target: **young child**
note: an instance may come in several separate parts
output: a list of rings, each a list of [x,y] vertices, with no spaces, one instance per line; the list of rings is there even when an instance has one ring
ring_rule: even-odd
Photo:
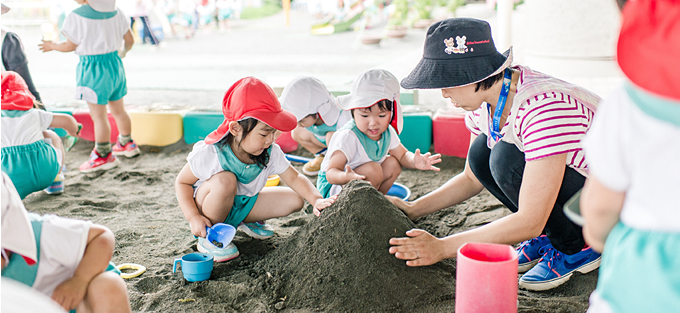
[[[680,166],[677,161],[680,154],[680,77],[678,70],[680,66],[680,8],[676,1],[664,0],[627,1],[623,9],[623,21],[617,47],[617,60],[628,81],[599,106],[591,128],[583,141],[584,149],[589,161],[590,174],[581,195],[580,207],[585,221],[583,232],[586,240],[596,251],[603,251],[597,287],[590,297],[590,312],[677,312],[680,306],[680,259],[677,255],[680,244],[680,208],[677,197],[680,186]]]
[[[271,218],[285,216],[302,209],[303,198],[313,205],[315,214],[334,202],[334,198],[324,200],[308,179],[293,168],[278,145],[274,143],[277,131],[290,131],[296,126],[294,114],[283,111],[272,89],[257,78],[247,77],[238,81],[226,92],[223,103],[224,122],[203,141],[197,141],[187,159],[187,163],[178,175],[175,185],[178,201],[185,218],[189,221],[192,234],[198,237],[197,251],[212,254],[217,263],[238,257],[239,252],[233,243],[220,248],[205,240],[206,228],[221,222],[235,226],[242,222],[253,223]],[[268,175],[277,174],[289,187],[265,187]]]
[[[80,57],[76,77],[77,82],[76,99],[82,99],[87,102],[94,125],[95,147],[88,160],[78,168],[84,173],[115,168],[118,164],[117,156],[133,157],[140,154],[140,150],[131,138],[131,120],[125,109],[123,97],[127,94],[126,78],[121,58],[131,49],[134,39],[130,29],[129,21],[121,11],[116,9],[115,0],[75,0],[81,6],[70,13],[65,20],[61,32],[68,39],[64,42],[58,43],[44,41],[39,45],[43,53],[54,50],[64,52],[74,51]],[[107,107],[115,119],[119,134],[117,141],[112,148],[110,141],[110,127],[107,114]],[[123,49],[119,51],[123,39],[125,43]]]
[[[64,173],[60,171],[64,162],[65,151],[62,143],[57,134],[47,128],[54,127],[65,129],[69,135],[77,136],[79,131],[78,123],[72,116],[65,114],[53,113],[37,109],[33,109],[35,101],[22,77],[17,72],[2,72],[2,113],[1,122],[2,170],[8,174],[15,184],[21,199],[33,192],[45,189],[49,194],[58,194],[64,191]]]
[[[310,176],[318,175],[326,149],[334,133],[352,119],[351,113],[338,107],[336,98],[329,92],[321,81],[312,77],[299,77],[290,82],[283,90],[280,100],[283,109],[292,112],[298,121],[298,126],[291,133],[293,139],[310,152],[316,155],[314,159],[303,166],[303,173]]]
[[[422,154],[417,148],[414,154],[410,152],[401,144],[398,136],[403,124],[399,100],[400,92],[399,83],[395,76],[386,70],[374,69],[362,73],[353,83],[350,94],[338,98],[340,108],[351,112],[353,119],[335,133],[327,151],[328,158],[323,160],[317,180],[317,187],[324,197],[338,194],[343,185],[354,179],[365,179],[383,194],[387,193],[401,172],[401,167],[423,170],[440,171],[432,165],[441,162],[440,155]]]
[[[2,172],[2,277],[12,279],[28,286],[37,291],[50,297],[66,310],[73,310],[77,308],[77,312],[131,312],[126,286],[118,271],[110,262],[114,246],[114,235],[108,228],[90,222],[59,217],[52,215],[39,216],[33,213],[27,213],[9,177]]]

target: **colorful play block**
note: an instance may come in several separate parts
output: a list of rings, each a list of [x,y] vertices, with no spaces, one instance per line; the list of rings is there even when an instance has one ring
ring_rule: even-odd
[[[465,111],[461,109],[446,109],[442,108],[436,112],[432,120],[432,130],[434,146],[434,152],[445,155],[454,156],[466,159],[470,141],[470,133],[465,124]]]
[[[48,110],[49,112],[54,113],[59,113],[64,114],[73,115],[73,109],[71,108],[55,108],[57,109],[52,109]],[[67,136],[67,132],[64,129],[60,128],[54,128],[55,133],[60,137],[64,137]]]
[[[129,112],[131,120],[131,131],[132,137],[138,145],[165,146],[173,144],[177,142],[182,138],[183,132],[183,119],[181,114],[176,112]]]
[[[416,90],[402,90],[400,94],[400,98],[402,106],[403,105],[417,105],[418,103],[418,91]],[[349,91],[330,91],[333,96],[337,97],[342,95],[346,95],[350,93]]]
[[[280,146],[284,153],[288,153],[296,151],[298,147],[298,143],[292,138],[291,132],[283,132],[276,140],[275,142]]]
[[[192,111],[186,113],[183,118],[184,132],[184,141],[188,144],[192,144],[201,140],[204,140],[206,136],[219,127],[224,120],[224,114],[220,111]]]
[[[83,127],[80,134],[80,138],[86,140],[94,142],[95,140],[94,129],[94,125],[89,113],[89,111],[81,110],[77,110],[72,113],[77,122],[83,125]],[[118,131],[115,120],[111,114],[108,114],[108,118],[111,130],[110,138],[110,142],[115,143],[118,135]]]
[[[413,113],[404,113],[403,120],[404,118],[404,124],[403,129],[399,137],[402,143],[408,151],[415,152],[416,149],[420,149],[421,154],[429,151],[432,144],[432,118],[430,112],[415,112]]]

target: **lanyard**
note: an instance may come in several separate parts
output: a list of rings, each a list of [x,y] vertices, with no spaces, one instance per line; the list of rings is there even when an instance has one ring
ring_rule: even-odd
[[[496,141],[503,137],[500,133],[500,120],[502,115],[509,91],[511,82],[511,70],[507,67],[504,72],[504,76],[502,88],[496,107],[493,118],[492,122],[489,126],[489,132],[494,141]],[[487,106],[487,109],[490,115],[490,106]]]

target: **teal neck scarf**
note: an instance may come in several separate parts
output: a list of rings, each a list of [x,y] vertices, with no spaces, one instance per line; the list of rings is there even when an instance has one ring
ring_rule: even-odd
[[[379,161],[388,153],[389,145],[391,142],[391,136],[390,125],[385,132],[382,133],[381,139],[376,141],[371,139],[365,134],[360,131],[356,125],[354,120],[351,120],[345,124],[341,129],[351,129],[356,135],[370,159],[375,162]]]
[[[638,87],[633,85],[629,82],[625,82],[624,87],[629,96],[640,109],[647,114],[655,118],[672,124],[676,126],[680,126],[680,102],[662,98],[652,94]]]
[[[225,143],[223,144],[215,144],[215,147],[218,153],[218,159],[223,170],[231,172],[235,175],[238,181],[243,184],[247,184],[251,182],[262,172],[263,168],[262,168],[256,164],[246,164],[242,162],[236,157],[231,148],[229,143]],[[271,156],[271,146],[266,150]]]
[[[80,7],[72,11],[72,12],[85,18],[99,20],[104,19],[108,19],[114,17],[118,12],[117,10],[109,12],[100,12],[92,9],[90,5],[81,5]]]
[[[337,123],[333,125],[329,126],[325,123],[325,122],[320,125],[314,125],[305,128],[314,134],[320,136],[326,136],[326,133],[331,132],[333,132],[337,130]]]

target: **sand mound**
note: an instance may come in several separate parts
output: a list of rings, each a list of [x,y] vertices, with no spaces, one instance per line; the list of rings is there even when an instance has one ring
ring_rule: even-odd
[[[354,181],[348,184],[343,190],[335,204],[323,211],[321,217],[313,219],[294,234],[282,245],[260,262],[259,267],[270,273],[276,282],[271,285],[277,297],[284,299],[288,308],[311,308],[326,311],[375,311],[408,311],[448,300],[454,301],[455,268],[450,260],[422,268],[411,268],[388,253],[389,239],[395,236],[405,236],[405,232],[415,226],[408,218],[367,182]]]

